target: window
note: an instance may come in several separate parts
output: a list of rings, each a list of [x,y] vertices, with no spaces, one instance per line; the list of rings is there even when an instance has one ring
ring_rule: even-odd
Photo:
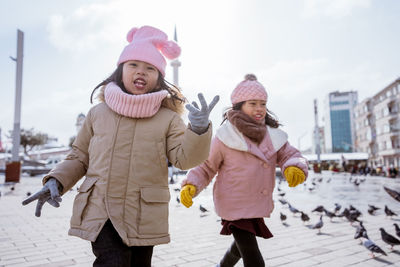
[[[330,106],[343,105],[349,104],[349,101],[332,101],[334,102],[330,102]]]
[[[382,111],[382,117],[390,115],[389,114],[389,109],[387,108],[383,108]]]
[[[389,133],[390,132],[390,128],[388,124],[384,124],[386,125],[383,125],[383,133]]]
[[[367,131],[366,136],[366,140],[371,141],[371,136],[372,138],[371,131]]]

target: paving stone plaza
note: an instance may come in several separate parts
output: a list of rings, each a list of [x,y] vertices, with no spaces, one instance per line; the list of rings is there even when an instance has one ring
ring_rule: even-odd
[[[268,239],[257,239],[267,266],[400,266],[400,246],[390,249],[390,246],[382,241],[379,228],[383,228],[389,233],[395,236],[394,222],[400,224],[400,216],[387,217],[384,211],[385,205],[400,215],[400,203],[389,196],[383,189],[384,185],[400,192],[400,180],[381,177],[361,176],[352,177],[348,174],[334,174],[328,172],[321,174],[311,173],[306,183],[295,188],[289,188],[285,182],[277,183],[274,194],[275,209],[271,217],[264,220],[275,237]],[[38,218],[34,216],[35,205],[22,206],[21,202],[29,192],[33,193],[41,188],[41,177],[22,176],[19,184],[4,184],[4,176],[0,176],[0,266],[8,267],[37,266],[49,267],[68,266],[91,266],[94,259],[89,242],[67,235],[74,197],[77,193],[76,189],[63,196],[62,206],[57,209],[47,205],[42,209],[42,217]],[[212,201],[212,184],[194,199],[194,204],[189,210],[177,202],[179,183],[185,176],[177,176],[177,183],[171,185],[170,222],[171,243],[154,247],[153,266],[158,267],[174,266],[189,267],[215,266],[232,242],[233,237],[220,235],[220,219],[214,212]],[[319,221],[320,213],[311,211],[321,204],[329,211],[333,211],[336,202],[342,206],[340,212],[351,205],[362,212],[360,217],[367,231],[369,238],[386,252],[387,256],[375,253],[375,258],[354,236],[358,222],[351,223],[343,217],[335,217],[331,219],[323,213],[322,219],[324,224],[320,231],[311,228]],[[287,204],[282,204],[279,199],[289,202],[293,207],[306,213],[311,219],[307,222],[303,222],[298,214],[293,214],[289,209]],[[367,212],[369,203],[380,208],[372,216]],[[280,219],[280,212],[288,216],[284,224]],[[202,213],[199,208],[200,204],[210,211]],[[243,266],[242,260],[235,266]]]

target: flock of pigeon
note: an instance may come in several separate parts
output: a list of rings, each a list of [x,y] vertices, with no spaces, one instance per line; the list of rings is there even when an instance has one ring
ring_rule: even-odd
[[[342,205],[336,202],[333,210],[327,210],[323,205],[319,205],[310,212],[314,214],[319,214],[319,221],[312,225],[308,224],[307,227],[311,229],[317,229],[319,235],[324,225],[323,217],[325,216],[329,218],[332,223],[333,218],[340,218],[348,221],[353,226],[356,222],[356,230],[354,235],[354,239],[364,240],[362,241],[363,246],[370,251],[372,257],[376,257],[374,253],[378,253],[387,256],[386,252],[371,240],[368,236],[367,231],[363,224],[363,220],[359,217],[363,217],[361,211],[351,205],[342,209]],[[310,222],[310,217],[304,212],[297,209],[286,200],[284,198],[285,194],[280,187],[281,179],[277,187],[279,198],[279,202],[285,207],[287,206],[289,210],[294,216],[299,215],[304,224]],[[400,245],[400,228],[397,223],[393,223],[393,225],[396,236],[389,234],[383,227],[379,228],[382,240],[391,247],[393,251],[393,246]],[[391,197],[400,202],[400,192],[384,186],[384,189]],[[349,181],[358,187],[366,178],[360,179],[350,176]],[[392,218],[394,216],[399,216],[385,205],[384,212],[388,218]],[[316,178],[316,177],[312,179],[312,187],[309,188],[309,191],[313,191],[317,186],[317,182],[321,182],[323,178],[322,177]],[[368,212],[371,216],[375,216],[375,212],[381,208],[368,204]],[[281,211],[280,214],[281,223],[287,226],[286,221],[288,216]],[[326,181],[329,183],[332,178],[330,178]]]

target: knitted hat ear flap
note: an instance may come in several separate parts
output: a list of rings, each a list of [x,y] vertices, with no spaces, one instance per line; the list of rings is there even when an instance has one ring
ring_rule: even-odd
[[[139,29],[135,27],[133,28],[127,33],[127,37],[126,38],[129,43],[131,43],[133,39],[133,37],[137,31]]]

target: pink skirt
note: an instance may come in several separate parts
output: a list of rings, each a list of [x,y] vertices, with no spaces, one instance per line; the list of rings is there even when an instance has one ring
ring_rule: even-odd
[[[223,235],[228,235],[232,234],[230,227],[235,227],[242,230],[250,232],[256,235],[257,236],[267,239],[273,237],[272,233],[270,231],[266,225],[263,218],[254,218],[250,219],[241,219],[233,221],[229,221],[222,219],[221,223],[223,227],[222,228],[220,234]]]

